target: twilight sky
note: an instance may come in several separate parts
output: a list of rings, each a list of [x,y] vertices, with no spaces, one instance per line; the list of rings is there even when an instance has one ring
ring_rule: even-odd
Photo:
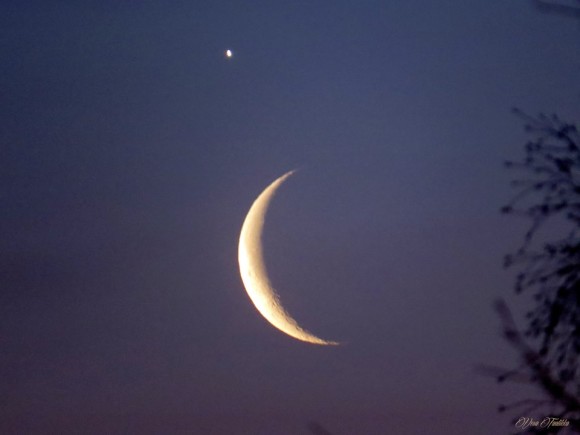
[[[8,0],[0,6],[0,312],[0,433],[220,434],[307,435],[327,430],[330,434],[475,435],[510,433],[510,417],[496,413],[497,406],[534,395],[530,386],[499,384],[474,372],[477,363],[512,367],[515,355],[499,336],[499,322],[490,304],[502,295],[521,311],[527,298],[511,298],[514,273],[501,269],[502,256],[518,247],[527,223],[498,214],[513,192],[502,160],[521,157],[526,135],[510,107],[560,114],[565,120],[579,119],[580,25],[574,18],[541,13],[526,1],[303,1],[113,1],[57,2]],[[296,341],[271,327],[253,307],[242,285],[236,260],[240,227],[253,200],[275,178],[296,167],[301,170],[280,188],[266,223],[265,250],[272,279],[288,311],[305,327],[321,337],[347,342],[340,347],[320,347]],[[226,60],[224,50],[233,49],[234,57]]]

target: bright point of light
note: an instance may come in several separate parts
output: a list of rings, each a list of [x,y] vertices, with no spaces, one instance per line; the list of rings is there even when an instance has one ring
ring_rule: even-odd
[[[225,54],[227,58],[231,58],[233,56],[233,52],[229,49],[227,50],[226,50]]]

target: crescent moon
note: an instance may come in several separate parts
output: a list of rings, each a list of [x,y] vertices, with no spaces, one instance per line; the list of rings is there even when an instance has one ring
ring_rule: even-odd
[[[252,205],[244,221],[241,231],[238,250],[238,258],[241,277],[246,290],[253,303],[262,316],[275,327],[293,338],[313,344],[324,345],[338,345],[338,342],[324,340],[304,329],[286,312],[282,305],[278,294],[271,284],[264,261],[262,241],[262,236],[266,215],[270,204],[277,190],[283,182],[296,171],[290,171],[280,177],[270,184],[257,198]]]

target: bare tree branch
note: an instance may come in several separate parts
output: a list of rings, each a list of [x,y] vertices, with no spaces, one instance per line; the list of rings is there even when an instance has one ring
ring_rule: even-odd
[[[580,6],[574,6],[570,4],[558,3],[550,1],[542,0],[533,0],[534,5],[540,12],[545,13],[553,14],[575,18],[580,20]]]

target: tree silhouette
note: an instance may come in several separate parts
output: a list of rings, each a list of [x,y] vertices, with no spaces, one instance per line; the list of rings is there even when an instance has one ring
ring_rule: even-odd
[[[558,2],[543,0],[533,0],[534,5],[540,12],[559,15],[564,16],[580,19],[580,0],[576,0],[576,3],[567,2],[569,3]]]
[[[534,301],[534,306],[526,315],[527,325],[521,334],[518,330],[506,304],[500,301],[495,305],[503,324],[504,336],[519,353],[522,359],[522,365],[516,372],[527,371],[531,381],[541,387],[548,400],[534,402],[532,409],[544,408],[556,416],[573,420],[580,418],[580,185],[580,136],[575,125],[563,121],[555,115],[533,117],[515,109],[516,114],[523,119],[532,138],[526,145],[524,160],[517,162],[511,161],[505,162],[507,167],[520,173],[512,183],[519,191],[509,204],[502,208],[503,213],[522,216],[532,221],[525,235],[523,245],[514,253],[505,257],[505,267],[517,267],[520,271],[517,276],[515,286],[516,293],[531,293]],[[549,222],[556,223],[558,227],[564,229],[564,234],[555,240],[542,243],[540,231]],[[497,377],[499,381],[510,379],[507,372]],[[570,421],[577,428],[577,421]]]
[[[308,427],[309,431],[314,435],[333,435],[316,421],[312,421],[308,423]]]

